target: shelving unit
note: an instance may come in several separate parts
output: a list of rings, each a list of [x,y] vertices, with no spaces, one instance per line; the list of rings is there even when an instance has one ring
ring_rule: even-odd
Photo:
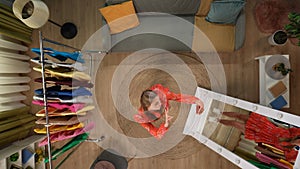
[[[258,104],[253,103],[221,94],[214,92],[198,87],[195,95],[203,100],[206,107],[205,111],[200,115],[194,114],[195,106],[193,104],[187,120],[185,126],[183,133],[187,135],[190,135],[211,149],[241,168],[250,169],[258,169],[256,167],[234,153],[228,150],[222,146],[217,144],[217,143],[209,138],[209,135],[204,135],[205,125],[209,116],[210,111],[212,104],[214,100],[246,110],[251,112],[255,112],[262,115],[284,122],[295,126],[300,127],[299,120],[300,122],[300,116],[298,116],[281,111],[277,110]],[[299,153],[296,160],[294,164],[294,169],[300,169],[300,157]],[[223,111],[222,107],[217,107],[222,111]]]
[[[268,59],[274,55],[264,55],[266,56],[262,56],[255,58],[255,59],[259,61],[259,90],[260,104],[268,106],[270,102],[274,99],[268,91],[268,87],[269,88],[276,83],[276,82],[281,81],[284,83],[287,88],[287,91],[283,96],[287,102],[287,105],[283,107],[285,108],[289,108],[289,96],[290,98],[289,89],[289,85],[290,87],[289,80],[289,74],[285,75],[287,76],[281,80],[276,80],[271,78],[266,74],[265,69],[265,65]],[[281,55],[288,59],[289,59],[289,55]]]
[[[29,165],[34,169],[44,169],[45,167],[44,163],[43,162],[40,164],[36,164],[36,162],[34,157],[34,153],[33,151],[33,156],[30,158],[26,164],[22,164],[22,150],[26,148],[30,148],[29,149],[34,151],[37,147],[37,143],[44,138],[44,136],[38,135],[33,135],[23,140],[14,142],[13,144],[1,150],[0,151],[0,168],[3,169],[10,168],[10,164],[16,164],[24,168],[28,166]],[[9,158],[12,154],[16,153],[17,152],[19,153],[19,157],[17,161],[15,162],[11,162]]]

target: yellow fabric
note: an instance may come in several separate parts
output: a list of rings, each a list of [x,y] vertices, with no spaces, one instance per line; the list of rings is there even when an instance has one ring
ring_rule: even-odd
[[[210,9],[210,5],[213,0],[201,0],[201,3],[198,10],[196,14],[196,16],[206,16],[208,13]]]
[[[265,146],[275,153],[279,154],[280,155],[284,155],[284,152],[281,150],[275,147],[268,144],[262,143],[263,146]]]
[[[53,133],[63,131],[67,131],[74,130],[79,128],[83,128],[84,126],[84,124],[82,123],[76,123],[78,124],[70,125],[54,125],[49,127],[50,134],[51,133]],[[36,128],[33,130],[37,133],[42,134],[46,134],[46,128]]]
[[[279,162],[287,166],[291,169],[293,169],[294,165],[287,161],[283,159],[278,159]]]
[[[113,5],[98,9],[103,16],[107,22],[109,26],[111,34],[119,33],[128,29],[133,28],[139,25],[139,21],[137,16],[135,12],[134,6],[132,1],[128,1],[121,4]]]
[[[194,30],[193,41],[192,49],[195,51],[200,52],[209,52],[214,50],[214,48],[219,52],[230,52],[234,51],[235,43],[235,26],[231,25],[224,25],[211,23],[206,21],[204,17],[197,17],[196,15],[195,20],[195,26],[196,26]],[[201,31],[197,30],[196,28],[200,29]],[[207,37],[208,38],[210,42],[207,41]]]
[[[59,77],[66,77],[73,78],[79,80],[90,81],[91,79],[91,77],[87,74],[83,72],[76,71],[72,71],[66,72],[62,71],[65,69],[54,68],[49,67],[45,68],[45,73],[52,75],[50,76]],[[42,71],[41,67],[33,67],[33,68],[35,71],[42,72]]]

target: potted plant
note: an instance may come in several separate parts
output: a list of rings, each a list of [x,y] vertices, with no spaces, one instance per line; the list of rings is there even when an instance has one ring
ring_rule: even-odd
[[[284,63],[278,63],[274,65],[273,65],[272,69],[275,71],[276,71],[280,72],[283,76],[287,75],[290,71],[291,72],[293,71],[291,69],[286,67]]]
[[[287,42],[288,36],[286,32],[282,30],[278,30],[271,35],[273,36],[270,36],[268,40],[271,45],[283,45]]]
[[[290,23],[284,26],[284,28],[289,38],[293,38],[299,41],[297,42],[299,43],[295,43],[299,46],[300,46],[300,13],[292,12],[288,14],[288,18],[290,22]]]

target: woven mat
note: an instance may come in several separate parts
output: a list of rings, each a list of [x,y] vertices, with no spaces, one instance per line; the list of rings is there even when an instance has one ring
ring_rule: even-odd
[[[167,87],[172,91],[176,93],[181,93],[177,83],[175,79],[170,75],[162,70],[154,69],[148,69],[141,72],[135,76],[131,82],[129,91],[130,95],[129,97],[134,107],[139,107],[139,100],[141,92],[149,87],[149,85],[159,83]],[[180,143],[166,152],[157,156],[157,157],[162,158],[176,159],[177,158],[183,158],[201,150],[204,146],[190,136],[186,136]],[[197,85],[206,88],[210,88],[210,84],[208,76],[204,66],[201,62],[193,57],[183,54],[177,56],[179,56],[189,67],[192,71],[197,81]],[[151,136],[146,130],[137,123],[129,120],[117,113],[117,117],[119,125],[124,134],[131,137],[140,138],[147,138]],[[185,121],[181,124],[175,120],[178,116],[180,105],[176,102],[170,101],[170,115],[173,116],[172,122],[176,121],[176,125],[183,125],[181,130],[179,131],[170,130],[166,135],[166,138],[175,133],[171,132],[182,132]],[[189,111],[189,105],[184,104],[182,108],[183,112],[179,113],[186,113],[186,118]],[[161,121],[157,121],[156,123],[161,123]],[[191,93],[184,93],[187,94],[193,94]],[[169,125],[173,125],[172,123]]]

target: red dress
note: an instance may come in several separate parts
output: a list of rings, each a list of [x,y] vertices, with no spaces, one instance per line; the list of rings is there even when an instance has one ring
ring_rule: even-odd
[[[159,97],[160,101],[161,101],[162,107],[164,107],[167,112],[169,108],[169,100],[171,100],[179,102],[183,102],[189,104],[193,104],[200,99],[197,98],[197,97],[189,95],[181,94],[176,94],[170,91],[169,90],[168,88],[164,87],[160,84],[156,84],[149,89],[155,92],[156,92]],[[144,112],[143,108],[141,106],[138,111],[139,113],[135,115],[134,116],[134,120],[139,123],[143,127],[153,136],[158,139],[161,139],[167,131],[169,127],[164,127],[165,123],[162,123],[159,127],[155,127],[151,122],[156,121],[151,119]],[[152,112],[152,116],[153,114],[157,119],[162,117],[163,114],[162,114],[158,112]]]
[[[291,139],[297,137],[295,136],[300,136],[300,129],[298,128],[288,128],[290,129],[278,127],[275,125],[264,116],[260,115],[256,113],[251,113],[249,118],[247,121],[245,128],[245,138],[252,140],[253,140],[258,143],[264,143],[269,144],[284,151],[285,157],[286,157],[288,161],[293,161],[297,158],[298,151],[291,149],[285,147],[292,145],[288,142],[284,142],[283,139]]]

